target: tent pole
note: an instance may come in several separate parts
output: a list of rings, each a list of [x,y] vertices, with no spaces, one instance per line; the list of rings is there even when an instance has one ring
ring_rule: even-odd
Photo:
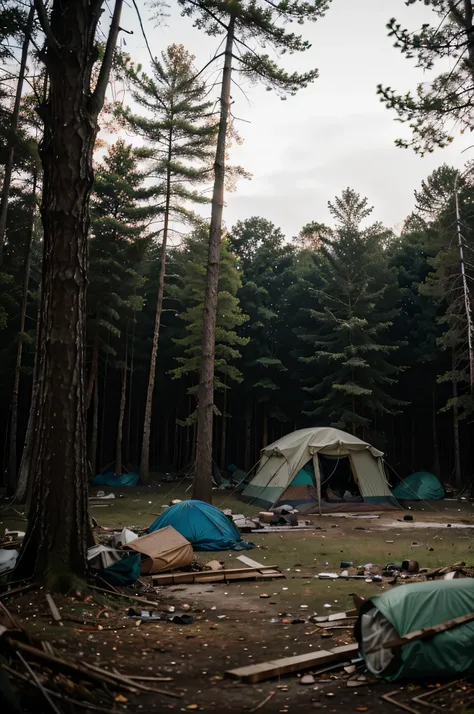
[[[318,508],[319,516],[323,515],[322,514],[321,509],[321,481],[319,467],[318,454],[317,452],[313,454],[313,464],[317,490],[318,500]]]

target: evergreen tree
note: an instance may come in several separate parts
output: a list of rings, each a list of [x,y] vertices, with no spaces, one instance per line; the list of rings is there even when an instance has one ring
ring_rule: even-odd
[[[230,246],[239,259],[242,278],[242,286],[238,295],[243,310],[250,318],[240,329],[239,333],[249,340],[242,353],[246,401],[245,408],[246,440],[245,470],[250,468],[252,432],[252,423],[255,410],[259,404],[262,412],[262,447],[268,444],[268,421],[271,417],[284,422],[289,418],[282,408],[282,397],[281,390],[284,384],[283,375],[288,371],[285,362],[287,356],[282,348],[282,335],[285,331],[285,310],[284,305],[287,291],[293,279],[292,268],[294,253],[293,247],[286,244],[283,233],[269,221],[256,216],[245,221],[239,221],[232,229],[229,236]]]
[[[463,131],[472,129],[474,125],[474,48],[473,29],[474,7],[471,0],[407,0],[406,5],[414,5],[418,2],[430,7],[434,16],[433,24],[425,23],[417,33],[403,27],[393,18],[388,24],[389,36],[395,39],[395,45],[407,59],[416,59],[416,66],[428,72],[433,72],[437,63],[443,64],[449,59],[449,66],[430,82],[425,79],[418,86],[415,94],[411,92],[400,94],[392,88],[379,85],[378,92],[387,107],[394,110],[402,122],[408,123],[413,135],[411,140],[399,139],[396,144],[403,147],[411,146],[419,153],[431,152],[437,147],[444,147],[453,140],[452,131],[453,126]]]
[[[203,328],[207,245],[207,237],[204,229],[197,232],[188,239],[178,258],[181,265],[178,284],[173,291],[175,295],[179,294],[183,307],[181,317],[185,327],[185,335],[174,340],[180,352],[176,357],[179,366],[172,371],[173,379],[185,378],[188,386],[188,394],[197,396],[200,363],[202,356],[202,332]],[[222,248],[222,260],[219,287],[217,324],[216,329],[216,363],[214,390],[228,392],[231,382],[238,383],[243,379],[242,371],[233,363],[241,358],[241,348],[247,344],[249,339],[238,335],[237,330],[248,318],[241,310],[237,296],[241,283],[235,256],[230,252],[228,242],[224,241]],[[193,411],[189,416],[191,423],[195,422],[197,412]]]
[[[119,139],[110,149],[96,173],[91,213],[92,227],[90,242],[90,262],[88,296],[87,340],[91,354],[86,403],[90,406],[98,373],[100,353],[117,358],[116,364],[122,371],[122,392],[125,400],[128,365],[128,343],[127,332],[134,323],[136,312],[141,310],[143,301],[140,291],[143,286],[142,264],[151,239],[146,233],[146,226],[156,210],[147,203],[153,190],[144,186],[144,174],[139,168],[139,162],[144,153]],[[95,471],[97,435],[97,420],[94,414],[92,420],[95,426],[92,430],[90,454],[91,469]],[[121,437],[117,439],[116,459],[121,462]],[[124,406],[120,409],[119,424],[123,422]],[[121,463],[116,466],[121,473]]]
[[[388,394],[395,381],[398,370],[389,357],[398,347],[390,344],[385,336],[396,312],[394,308],[397,298],[393,275],[389,270],[382,248],[387,239],[387,232],[379,223],[363,229],[362,223],[370,216],[372,209],[367,206],[367,199],[363,199],[351,189],[347,189],[329,207],[337,227],[321,240],[323,286],[314,290],[314,307],[307,309],[312,328],[299,331],[299,335],[308,348],[307,354],[299,359],[312,370],[305,389],[312,398],[307,414],[323,423],[328,423],[357,435],[365,436],[373,426],[376,415],[394,414],[403,404]]]
[[[213,123],[205,119],[211,115],[211,103],[204,99],[207,92],[205,85],[194,77],[197,73],[193,63],[194,58],[182,46],[172,45],[162,55],[162,61],[153,63],[153,77],[148,76],[125,60],[125,72],[132,83],[132,95],[139,106],[148,111],[146,116],[135,115],[129,109],[122,112],[129,125],[152,146],[149,175],[158,183],[155,189],[162,215],[160,272],[153,341],[152,345],[145,411],[140,470],[141,482],[147,481],[149,474],[151,421],[159,336],[163,307],[168,239],[176,223],[194,221],[193,205],[206,203],[208,199],[196,187],[209,179],[209,166],[215,131]]]
[[[226,141],[230,114],[232,71],[236,71],[246,78],[264,83],[268,90],[274,89],[282,96],[290,95],[307,86],[317,77],[317,69],[303,73],[288,73],[264,51],[270,49],[276,54],[303,52],[309,49],[310,43],[287,28],[292,22],[303,24],[305,20],[314,21],[323,16],[331,0],[316,0],[309,2],[294,0],[268,3],[255,0],[178,0],[184,14],[194,18],[194,25],[211,36],[222,35],[225,42],[225,52],[216,55],[213,60],[224,57],[220,91],[220,113],[214,167],[214,177],[204,309],[203,338],[198,407],[196,475],[193,492],[194,498],[212,502],[211,473],[213,420],[214,349],[217,313],[219,270],[226,169]]]

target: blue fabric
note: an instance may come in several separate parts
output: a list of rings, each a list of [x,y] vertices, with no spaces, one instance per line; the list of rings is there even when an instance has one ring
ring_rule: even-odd
[[[117,486],[136,486],[139,481],[139,474],[133,473],[115,475],[110,472],[109,473],[99,474],[92,479],[92,485],[101,486],[108,486],[112,487]]]
[[[254,544],[242,540],[239,531],[232,521],[220,510],[207,503],[196,500],[188,500],[175,504],[164,511],[151,525],[148,529],[148,534],[167,526],[171,526],[190,542],[195,550],[202,551],[240,550],[253,548]]]

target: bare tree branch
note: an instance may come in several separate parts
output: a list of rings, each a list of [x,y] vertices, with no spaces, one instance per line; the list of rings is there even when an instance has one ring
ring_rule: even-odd
[[[49,47],[53,50],[57,51],[62,48],[54,35],[51,28],[45,6],[41,0],[34,0],[34,4],[36,9],[39,21],[43,31],[47,39]]]
[[[98,113],[103,105],[104,100],[108,83],[118,36],[120,29],[120,20],[123,3],[123,0],[116,0],[110,28],[104,57],[102,62],[96,87],[93,93],[90,101],[91,109]]]

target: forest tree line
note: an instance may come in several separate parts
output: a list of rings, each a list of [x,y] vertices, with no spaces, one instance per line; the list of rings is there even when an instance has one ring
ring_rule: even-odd
[[[325,226],[317,216],[295,236],[285,236],[269,216],[253,216],[226,227],[222,233],[215,336],[213,459],[221,470],[231,463],[248,471],[258,460],[260,449],[291,430],[313,425],[333,425],[369,441],[386,452],[388,461],[400,476],[419,469],[429,470],[461,487],[471,479],[470,435],[473,406],[473,370],[469,318],[472,274],[474,182],[469,174],[442,164],[416,191],[412,211],[398,232],[373,221],[370,197],[360,196],[356,185],[329,199],[331,222]],[[112,463],[116,471],[140,469],[143,482],[152,474],[189,469],[196,459],[197,405],[209,260],[210,195],[222,116],[216,117],[205,80],[185,47],[174,45],[164,50],[148,72],[116,50],[111,75],[127,85],[127,98],[123,103],[106,102],[98,121],[108,128],[107,142],[94,140],[95,177],[91,197],[88,249],[84,391],[89,476]],[[4,75],[0,90],[0,164],[2,192],[0,206],[0,381],[3,397],[0,415],[0,449],[5,483],[12,494],[16,490],[31,405],[35,403],[36,342],[42,284],[43,224],[39,217],[45,167],[38,148],[44,132],[36,107],[48,93],[50,79],[36,55],[38,32],[33,10],[17,10],[14,3],[3,2],[0,29]],[[409,121],[423,110],[424,121],[415,137],[419,151],[447,141],[427,97],[424,107],[411,105]],[[278,91],[295,91],[315,77],[282,75],[267,67]],[[401,114],[406,108],[390,89],[379,88],[384,100]],[[227,155],[238,136],[228,116],[224,145]],[[226,188],[246,175],[243,168],[227,166]]]

